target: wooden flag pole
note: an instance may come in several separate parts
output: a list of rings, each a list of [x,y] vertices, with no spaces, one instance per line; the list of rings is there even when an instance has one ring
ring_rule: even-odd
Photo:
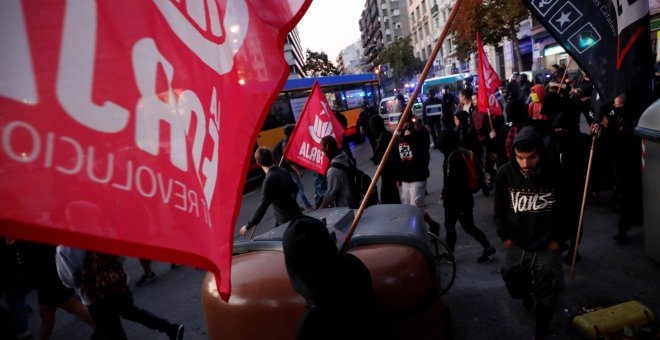
[[[576,239],[575,241],[573,254],[570,279],[573,279],[575,272],[575,268],[579,245],[580,243],[580,238],[584,216],[585,205],[588,192],[588,188],[593,157],[596,138],[597,136],[595,133],[592,139],[590,151],[587,170],[584,187],[583,196],[578,224]]]
[[[561,86],[564,85],[564,82],[568,73],[568,70],[571,64],[573,59],[569,56],[569,61],[563,75],[560,83],[558,87],[557,93],[559,93],[561,90]]]
[[[419,84],[423,84],[432,66],[433,62],[437,56],[462,3],[464,0],[457,0],[443,29],[427,62],[417,83],[418,83],[409,100],[404,111],[401,115],[398,124],[379,165],[373,177],[367,192],[364,197],[352,224],[346,235],[344,242],[339,254],[345,254],[348,250],[349,244],[353,234],[371,196],[375,190],[376,184],[390,155],[397,141],[397,138],[404,123],[407,119],[411,111],[412,107],[422,88]]]

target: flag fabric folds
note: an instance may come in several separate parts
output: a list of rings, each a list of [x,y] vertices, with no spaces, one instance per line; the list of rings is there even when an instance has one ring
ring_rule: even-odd
[[[0,174],[0,236],[36,241],[202,267],[215,273],[221,297],[229,298],[233,234],[252,148],[270,106],[286,81],[289,70],[282,53],[287,33],[294,27],[312,0],[141,1],[127,0],[99,1],[78,0],[37,2],[9,0],[0,3],[0,42],[5,52],[0,60]]]
[[[503,115],[503,112],[498,100],[494,95],[501,83],[501,81],[499,77],[488,61],[482,43],[479,33],[477,31],[476,36],[478,47],[478,108],[479,112],[489,112],[489,114],[499,115]]]
[[[648,0],[611,1],[597,0],[590,1],[538,0],[522,0],[533,15],[550,33],[555,39],[589,76],[596,86],[603,103],[611,103],[619,94],[640,95],[645,96],[642,92],[648,92],[652,74],[652,60],[649,29],[650,21]]]
[[[287,145],[283,156],[288,160],[322,175],[325,175],[329,166],[329,161],[321,149],[321,139],[326,136],[330,135],[334,137],[341,147],[341,139],[344,134],[344,129],[334,114],[325,97],[317,80],[314,85],[299,119]]]

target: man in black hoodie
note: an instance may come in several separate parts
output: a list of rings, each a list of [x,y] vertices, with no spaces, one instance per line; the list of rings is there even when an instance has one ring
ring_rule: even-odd
[[[505,265],[502,269],[503,275],[516,264],[532,268],[534,280],[533,295],[523,300],[525,308],[531,308],[536,300],[536,339],[544,339],[549,330],[557,295],[564,287],[564,283],[561,259],[561,251],[566,245],[570,223],[572,193],[570,183],[564,180],[561,167],[547,161],[541,137],[534,127],[526,127],[520,130],[513,143],[512,160],[498,170],[495,185],[495,217],[498,235],[503,242],[506,253]]]

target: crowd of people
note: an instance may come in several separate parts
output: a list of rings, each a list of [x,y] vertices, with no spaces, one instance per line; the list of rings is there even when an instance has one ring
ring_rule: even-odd
[[[428,179],[432,171],[443,171],[441,202],[444,207],[444,229],[449,251],[441,256],[443,261],[454,261],[453,252],[457,240],[456,222],[483,247],[477,262],[488,263],[497,250],[486,236],[475,224],[473,214],[474,194],[481,192],[485,197],[493,196],[495,226],[505,252],[505,264],[502,270],[503,276],[514,267],[530,267],[535,276],[533,293],[523,299],[524,308],[536,310],[536,339],[542,339],[547,335],[557,295],[564,287],[562,263],[572,264],[582,195],[585,182],[590,149],[593,142],[594,160],[589,188],[589,202],[597,205],[601,191],[610,191],[612,202],[620,202],[619,229],[613,232],[615,241],[625,245],[630,226],[641,223],[641,158],[640,141],[632,132],[645,106],[644,98],[634,95],[635,105],[628,104],[631,94],[620,94],[613,103],[601,103],[596,100],[594,85],[585,73],[570,78],[562,67],[555,64],[549,77],[529,81],[526,75],[516,73],[501,90],[503,115],[491,115],[477,109],[477,95],[471,87],[464,88],[454,95],[449,88],[444,88],[441,95],[433,90],[426,93],[423,119],[404,121],[398,134],[396,151],[389,155],[380,179],[379,201],[383,204],[409,204],[418,207],[431,233],[440,236],[441,226],[429,213],[426,200]],[[357,124],[370,143],[373,153],[372,162],[379,166],[392,135],[375,108],[365,105]],[[326,177],[317,175],[325,185],[325,191],[315,191],[320,203],[315,207],[348,206],[349,180],[347,172],[331,167]],[[323,150],[332,163],[340,163],[344,166],[355,166],[354,157],[348,156],[332,137],[325,137],[322,143]],[[431,152],[435,150],[441,152],[444,158],[442,169],[429,168]],[[297,205],[294,191],[286,192],[292,205]],[[400,94],[397,98],[402,108],[406,105],[404,97]],[[586,121],[582,125],[591,127],[585,131],[581,130],[581,118]],[[470,179],[471,170],[477,175]]]
[[[453,253],[457,241],[456,222],[483,247],[477,263],[488,263],[496,252],[495,246],[476,225],[473,217],[474,195],[492,196],[496,229],[505,253],[504,275],[515,266],[532,268],[534,275],[534,292],[523,299],[524,308],[535,309],[537,340],[547,335],[557,295],[563,288],[562,252],[565,264],[573,261],[581,194],[584,187],[590,146],[594,148],[594,163],[588,190],[590,202],[598,204],[602,190],[612,190],[611,200],[620,202],[620,219],[614,239],[624,245],[631,225],[641,223],[641,145],[633,130],[647,102],[637,94],[620,94],[612,104],[596,101],[593,84],[584,72],[576,79],[566,76],[563,68],[556,64],[544,82],[528,80],[525,74],[515,74],[503,89],[503,116],[478,111],[476,92],[469,86],[456,93],[445,87],[441,95],[432,89],[426,94],[423,119],[406,118],[397,134],[396,150],[388,157],[380,178],[379,203],[384,204],[409,204],[418,208],[431,233],[441,238],[441,224],[427,210],[428,179],[432,172],[442,172],[441,204],[444,208],[444,231],[449,251],[441,256],[442,261],[455,261]],[[134,305],[120,257],[64,247],[43,246],[4,238],[0,245],[2,265],[2,288],[11,311],[11,334],[18,339],[27,336],[24,297],[32,289],[37,288],[41,319],[40,339],[48,339],[53,328],[55,308],[62,308],[78,316],[93,328],[95,339],[126,339],[119,318],[123,317],[164,333],[171,339],[182,339],[184,326],[172,323]],[[270,205],[274,206],[276,226],[289,222],[299,226],[304,211],[329,207],[354,207],[353,173],[358,166],[347,143],[326,135],[321,142],[321,149],[331,162],[326,175],[314,174],[314,205],[308,200],[301,179],[303,171],[282,157],[294,126],[285,126],[285,138],[272,150],[263,146],[255,151],[255,160],[265,173],[259,205],[238,232],[243,235],[260,223]],[[376,165],[381,164],[392,135],[375,108],[365,105],[357,123],[373,150],[371,161]],[[318,304],[323,287],[312,287],[322,277],[303,280],[297,271],[305,269],[305,258],[299,245],[285,252],[289,275],[309,304]],[[320,322],[319,315],[332,312],[333,304],[328,304],[327,311],[306,313],[298,332],[313,334],[309,326]],[[284,245],[298,244],[307,236],[328,241],[325,233],[312,237],[293,227],[287,232]],[[442,169],[430,168],[431,153],[436,150],[443,155]],[[144,272],[140,285],[154,277],[149,260],[141,260]],[[364,273],[363,266],[352,259],[344,259],[353,270]],[[591,128],[587,133],[580,130],[580,121],[583,117]],[[339,261],[334,251],[320,255]],[[404,96],[398,95],[399,106],[406,107]]]

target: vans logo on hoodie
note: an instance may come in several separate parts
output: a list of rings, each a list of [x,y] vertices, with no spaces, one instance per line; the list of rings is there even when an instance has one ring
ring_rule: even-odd
[[[544,192],[515,191],[510,189],[509,191],[511,208],[513,209],[514,213],[531,212],[537,213],[540,212],[548,212],[552,211],[556,200],[553,191]]]

